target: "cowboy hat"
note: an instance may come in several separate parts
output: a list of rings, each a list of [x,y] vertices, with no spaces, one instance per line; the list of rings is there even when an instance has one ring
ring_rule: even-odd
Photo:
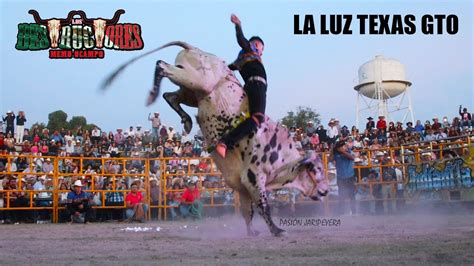
[[[80,180],[76,180],[73,185],[73,186],[77,186],[82,187],[83,186]]]

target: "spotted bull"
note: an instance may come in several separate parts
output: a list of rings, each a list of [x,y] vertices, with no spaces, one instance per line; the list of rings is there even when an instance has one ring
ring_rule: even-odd
[[[252,227],[253,205],[255,205],[267,224],[271,233],[276,236],[282,235],[284,231],[276,226],[271,217],[266,192],[271,189],[278,189],[284,187],[295,188],[301,190],[303,194],[316,200],[327,194],[327,185],[320,157],[315,154],[302,158],[287,130],[267,118],[256,131],[240,141],[223,159],[214,152],[211,155],[229,187],[238,192],[240,197],[241,211],[246,223],[248,236],[259,234]],[[159,94],[161,78],[166,77],[181,88],[177,92],[167,93],[163,95],[168,102],[180,115],[189,131],[192,125],[188,115],[181,109],[180,103],[198,108],[197,121],[205,139],[208,143],[214,141],[233,128],[248,110],[248,104],[247,97],[241,85],[224,61],[215,56],[182,42],[172,42],[133,59],[123,65],[115,72],[105,80],[104,88],[110,85],[113,80],[126,66],[142,57],[166,47],[176,45],[185,48],[178,55],[174,65],[161,61],[157,62],[155,72],[154,86],[149,96],[147,104],[151,104]]]
[[[36,23],[42,25],[47,26],[49,34],[49,38],[51,43],[51,47],[53,48],[57,48],[58,46],[58,42],[60,34],[60,31],[61,27],[70,24],[73,17],[75,13],[75,11],[73,11],[69,12],[68,17],[65,19],[58,19],[54,18],[46,19],[41,19],[40,15],[39,14],[36,10],[29,10],[29,14],[33,15],[33,17]]]

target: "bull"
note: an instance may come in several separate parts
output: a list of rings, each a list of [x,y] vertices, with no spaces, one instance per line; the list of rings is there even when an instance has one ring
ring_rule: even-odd
[[[271,120],[267,117],[254,133],[243,139],[223,159],[213,151],[211,155],[228,186],[239,193],[241,212],[245,220],[248,235],[258,235],[257,231],[252,228],[253,204],[257,207],[260,214],[264,219],[271,233],[275,236],[281,236],[286,232],[274,224],[271,216],[266,191],[283,188],[294,188],[300,190],[304,195],[316,200],[326,195],[328,190],[321,159],[317,154],[313,153],[306,157],[301,156],[287,130]],[[211,143],[233,128],[248,110],[248,99],[240,83],[223,60],[212,54],[203,51],[184,42],[171,42],[130,60],[121,66],[104,81],[103,88],[108,87],[116,77],[131,63],[141,58],[166,47],[176,45],[184,48],[177,56],[174,66],[160,60],[156,63],[153,89],[150,93],[147,104],[153,103],[159,94],[161,81],[165,76],[181,88],[177,91],[163,95],[173,109],[177,111],[182,118],[187,116],[180,106],[181,103],[189,106],[198,108],[197,121],[206,142]],[[189,131],[192,125],[190,121],[186,121]]]

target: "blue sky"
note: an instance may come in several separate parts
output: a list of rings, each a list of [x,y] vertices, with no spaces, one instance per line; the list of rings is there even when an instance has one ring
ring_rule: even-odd
[[[150,123],[146,119],[150,112],[159,111],[165,124],[179,126],[179,118],[162,99],[149,108],[145,107],[144,102],[152,83],[155,62],[159,59],[172,63],[180,48],[169,48],[142,60],[129,67],[106,94],[98,92],[98,83],[120,64],[134,56],[173,40],[182,40],[219,56],[228,62],[233,61],[239,49],[235,39],[234,28],[229,19],[231,13],[236,13],[240,17],[246,36],[259,35],[265,40],[266,47],[263,59],[268,74],[267,112],[270,117],[279,119],[300,105],[312,107],[320,113],[324,124],[332,117],[336,117],[349,126],[355,124],[356,93],[352,88],[358,83],[358,67],[380,54],[401,61],[406,67],[407,78],[413,83],[411,90],[415,119],[425,120],[446,115],[451,119],[455,115],[460,104],[474,111],[473,86],[473,1],[242,1],[159,1],[54,1],[1,1],[1,19],[0,112],[24,110],[29,120],[27,126],[36,121],[47,122],[48,113],[60,109],[65,111],[69,116],[82,115],[88,118],[88,122],[100,125],[107,131],[139,124],[150,127]],[[89,17],[111,17],[118,8],[126,9],[119,22],[141,23],[145,50],[132,52],[107,51],[104,60],[49,60],[47,51],[23,52],[15,50],[17,23],[33,21],[28,9],[37,9],[42,17],[65,17],[71,9],[83,9]],[[416,18],[417,33],[413,35],[357,35],[358,22],[353,21],[353,35],[293,35],[293,14],[312,14],[317,18],[322,14],[394,14],[414,14]],[[423,14],[456,14],[459,18],[459,32],[455,35],[422,35],[420,28],[420,21]],[[162,85],[162,91],[174,91],[177,87],[166,80]],[[187,108],[191,114],[196,114],[195,110]]]

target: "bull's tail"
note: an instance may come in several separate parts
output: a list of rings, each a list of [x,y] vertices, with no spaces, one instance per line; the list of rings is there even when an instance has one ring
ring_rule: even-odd
[[[173,41],[147,52],[132,59],[126,62],[120,66],[117,70],[112,73],[105,79],[100,88],[103,90],[107,89],[112,83],[117,76],[129,65],[138,60],[149,55],[167,47],[172,46],[179,46],[183,48],[189,50],[194,49],[196,48],[190,45],[185,42],[179,41]]]

